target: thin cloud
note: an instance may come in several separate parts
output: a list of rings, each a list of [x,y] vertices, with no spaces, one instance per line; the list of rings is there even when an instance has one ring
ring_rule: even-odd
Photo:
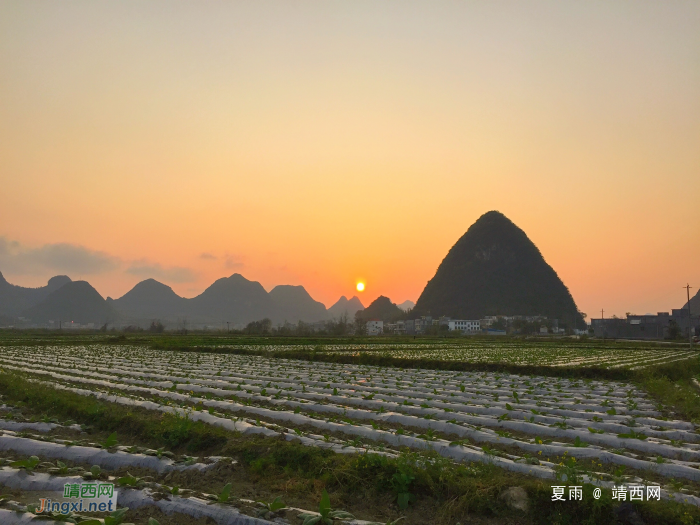
[[[200,254],[199,258],[205,260],[214,260],[218,259],[218,257],[212,254],[207,252],[204,252]]]
[[[225,260],[225,267],[228,269],[239,269],[245,267],[245,263],[237,256],[227,256]]]
[[[157,263],[150,263],[145,260],[134,261],[127,269],[126,273],[137,276],[147,278],[154,278],[161,279],[166,281],[179,283],[192,282],[196,280],[196,275],[194,271],[189,268],[183,267],[164,267]]]
[[[48,271],[71,274],[96,274],[108,272],[117,269],[121,263],[120,259],[107,253],[100,251],[91,250],[83,246],[66,243],[53,243],[34,248],[25,246],[16,241],[10,241],[5,237],[0,237],[0,269],[11,273],[23,275],[41,274]]]

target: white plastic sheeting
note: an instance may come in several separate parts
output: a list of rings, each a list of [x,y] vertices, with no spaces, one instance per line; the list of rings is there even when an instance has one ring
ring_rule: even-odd
[[[141,467],[151,469],[159,473],[184,470],[194,470],[203,471],[213,467],[215,463],[210,464],[196,463],[191,465],[177,464],[167,458],[159,458],[142,454],[132,454],[120,451],[110,452],[103,449],[74,445],[70,447],[62,444],[40,441],[27,438],[6,435],[0,435],[0,451],[10,451],[29,456],[35,455],[45,458],[52,458],[72,461],[89,465],[99,465],[102,469],[113,470],[123,467]]]
[[[458,460],[495,462],[513,470],[552,478],[552,468],[545,462],[537,466],[514,461],[518,456],[493,457],[474,446],[453,445],[432,436],[401,435],[378,428],[377,423],[398,425],[425,434],[436,432],[455,435],[479,443],[511,446],[539,456],[564,455],[615,463],[672,477],[700,480],[700,438],[691,422],[661,419],[658,407],[633,386],[611,381],[587,381],[501,374],[391,369],[367,366],[275,360],[244,356],[170,352],[111,346],[110,351],[97,347],[39,349],[40,355],[13,348],[0,358],[0,366],[52,378],[57,385],[112,401],[156,410],[187,413],[183,407],[166,406],[173,401],[178,404],[195,403],[213,409],[262,420],[263,426],[225,418],[199,411],[189,413],[192,418],[246,433],[279,434],[264,423],[313,427],[336,436],[341,433],[395,446],[437,450],[440,454]],[[353,450],[317,437],[286,435],[287,439],[299,439],[308,445],[329,447],[344,452]],[[581,442],[591,446],[577,447],[565,442],[537,443],[520,436],[524,435]],[[75,383],[124,393],[117,396],[74,387]],[[142,399],[138,395],[156,396],[167,400],[163,405]],[[638,452],[635,458],[620,454],[619,449]],[[611,366],[621,365],[627,358],[614,362]],[[647,439],[617,435],[643,436]]]

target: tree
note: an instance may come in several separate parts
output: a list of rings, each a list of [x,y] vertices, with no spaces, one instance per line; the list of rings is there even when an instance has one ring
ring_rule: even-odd
[[[355,320],[354,324],[355,328],[355,335],[366,335],[366,329],[367,321],[361,316],[362,311],[358,311],[355,315]]]
[[[254,321],[247,324],[243,332],[250,335],[261,335],[270,334],[272,326],[272,322],[269,318],[265,318],[258,321]]]
[[[164,332],[164,328],[165,328],[163,324],[160,320],[153,320],[149,328],[149,332],[156,333],[160,333]]]
[[[669,322],[668,327],[668,339],[678,339],[680,336],[680,328],[675,320],[671,319]]]
[[[506,330],[507,326],[507,324],[506,320],[502,317],[498,317],[497,321],[492,324],[491,328],[495,330]]]

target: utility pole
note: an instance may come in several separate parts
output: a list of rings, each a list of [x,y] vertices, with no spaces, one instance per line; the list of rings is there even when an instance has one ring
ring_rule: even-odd
[[[230,322],[226,322],[227,326],[227,332],[230,333]]]
[[[601,323],[603,331],[603,337],[605,340],[606,332],[606,328],[604,322],[604,309],[601,309]]]
[[[687,293],[688,319],[688,326],[689,346],[692,351],[692,344],[691,323],[690,297],[689,292],[689,291],[691,287],[690,287],[688,283],[685,288],[686,288]]]

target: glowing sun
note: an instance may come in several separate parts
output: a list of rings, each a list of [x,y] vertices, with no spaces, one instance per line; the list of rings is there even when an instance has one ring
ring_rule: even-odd
[[[356,286],[357,291],[361,292],[364,291],[365,287],[365,284],[361,282],[358,282]]]

